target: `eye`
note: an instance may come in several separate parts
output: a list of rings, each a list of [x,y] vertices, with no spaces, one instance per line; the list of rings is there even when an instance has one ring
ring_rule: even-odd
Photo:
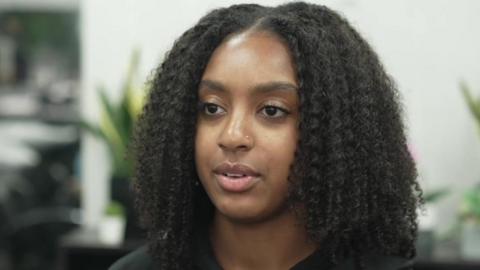
[[[216,104],[212,103],[203,103],[202,108],[203,106],[202,110],[204,114],[211,116],[223,114],[225,113],[225,110],[223,108]]]
[[[285,109],[277,106],[269,105],[267,105],[262,108],[261,113],[262,113],[264,117],[271,118],[279,118],[284,117],[289,114],[288,110]]]

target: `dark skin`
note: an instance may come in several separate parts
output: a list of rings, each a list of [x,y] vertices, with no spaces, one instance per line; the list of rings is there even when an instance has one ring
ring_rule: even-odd
[[[249,31],[231,36],[215,50],[203,74],[199,89],[199,101],[207,105],[199,112],[195,145],[197,171],[202,184],[216,208],[210,236],[214,253],[220,265],[226,270],[253,269],[272,270],[289,269],[315,251],[317,247],[309,241],[304,227],[299,223],[296,215],[287,207],[288,175],[293,160],[299,134],[298,127],[298,87],[295,69],[288,47],[275,35],[265,32]],[[223,162],[241,163],[248,166],[260,174],[244,192],[233,192],[223,189],[219,183],[218,176],[214,172],[214,167]]]

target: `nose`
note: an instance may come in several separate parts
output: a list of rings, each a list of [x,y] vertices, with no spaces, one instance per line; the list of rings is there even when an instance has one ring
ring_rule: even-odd
[[[224,150],[232,152],[243,151],[247,151],[251,149],[254,145],[254,139],[251,133],[250,123],[245,114],[237,113],[232,115],[226,119],[226,122],[220,134],[218,141],[218,146]]]

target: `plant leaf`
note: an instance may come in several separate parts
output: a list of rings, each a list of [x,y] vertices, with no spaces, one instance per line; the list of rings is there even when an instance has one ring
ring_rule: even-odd
[[[448,194],[449,194],[449,190],[447,188],[443,188],[437,190],[425,193],[424,198],[425,201],[429,203],[432,203],[437,201]]]
[[[477,124],[480,124],[480,102],[476,102],[471,93],[468,87],[464,81],[460,82],[460,88],[471,112],[476,119],[477,120]]]
[[[99,127],[87,122],[82,120],[83,121],[79,121],[78,123],[80,127],[81,128],[89,132],[98,138],[102,139],[106,139],[106,137],[105,135]]]

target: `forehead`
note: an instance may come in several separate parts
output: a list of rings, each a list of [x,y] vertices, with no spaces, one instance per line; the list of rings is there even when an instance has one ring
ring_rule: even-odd
[[[220,46],[216,48],[209,61],[206,68],[202,79],[215,79],[224,81],[226,83],[236,84],[255,83],[264,83],[268,81],[288,81],[296,84],[297,81],[296,76],[295,66],[289,49],[285,42],[275,35],[267,32],[245,32],[228,37]]]

